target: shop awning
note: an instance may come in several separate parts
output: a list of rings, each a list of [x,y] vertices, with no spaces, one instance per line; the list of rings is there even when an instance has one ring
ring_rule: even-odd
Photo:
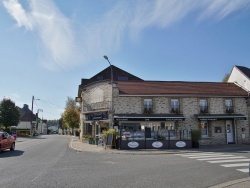
[[[197,114],[196,113],[195,118],[196,116],[199,121],[204,121],[211,120],[209,121],[224,120],[245,120],[247,119],[246,116],[245,116],[241,114],[201,114],[203,115],[199,114]]]
[[[185,119],[186,118],[182,115],[164,114],[115,114],[114,116],[114,120],[117,121],[164,121],[184,121]]]

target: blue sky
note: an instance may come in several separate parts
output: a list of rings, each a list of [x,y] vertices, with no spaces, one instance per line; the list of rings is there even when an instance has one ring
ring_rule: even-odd
[[[250,67],[250,0],[153,0],[143,0],[139,1],[129,0],[100,0],[96,1],[90,0],[76,0],[72,1],[64,0],[1,0],[0,9],[0,99],[5,97],[11,99],[20,107],[27,103],[31,108],[32,95],[36,98],[34,105],[34,113],[39,109],[43,109],[43,113],[38,115],[46,119],[58,119],[63,111],[68,96],[73,98],[77,97],[78,87],[82,78],[90,78],[110,65],[102,56],[107,55],[112,64],[133,74],[145,80],[186,81],[198,81],[221,82],[225,74],[230,73],[234,65]]]

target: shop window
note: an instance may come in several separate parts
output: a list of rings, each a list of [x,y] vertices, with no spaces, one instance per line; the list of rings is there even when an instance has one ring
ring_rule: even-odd
[[[226,113],[230,113],[228,114],[233,113],[234,113],[233,101],[231,100],[225,100],[225,103]]]
[[[203,99],[201,99],[199,105],[200,109],[200,113],[203,114],[208,113],[208,104],[207,100]]]
[[[201,135],[204,139],[204,137],[208,137],[208,122],[206,121],[201,121],[201,125],[200,123],[201,129]]]
[[[180,112],[180,107],[179,100],[177,99],[171,99],[171,113],[174,114],[179,114]]]
[[[144,114],[151,114],[153,111],[153,106],[152,99],[144,99]]]
[[[167,138],[174,139],[176,137],[175,122],[162,122],[160,128],[158,132],[158,138],[169,139]]]

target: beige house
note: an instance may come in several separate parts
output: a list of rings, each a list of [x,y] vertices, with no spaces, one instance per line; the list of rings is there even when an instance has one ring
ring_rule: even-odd
[[[113,90],[111,87],[110,80],[110,68],[108,68],[89,79],[83,79],[82,83],[79,87],[78,96],[81,101],[81,134],[91,134],[94,136],[109,128],[109,123],[114,122],[112,126],[119,131],[120,137],[120,144],[124,149],[135,148],[157,148],[161,149],[190,146],[190,133],[192,129],[200,130],[202,137],[199,143],[204,145],[242,143],[249,143],[249,125],[247,119],[247,106],[248,94],[245,90],[233,83],[209,82],[190,82],[168,81],[145,81],[122,70],[112,65],[114,78]],[[110,111],[112,103],[114,111]]]

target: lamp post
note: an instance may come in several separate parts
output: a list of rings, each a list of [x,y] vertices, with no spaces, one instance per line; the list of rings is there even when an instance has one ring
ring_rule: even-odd
[[[112,66],[107,56],[106,55],[102,56],[107,60],[110,66],[111,72],[111,105],[110,109],[111,107],[110,112],[111,118],[109,128],[112,128],[113,124],[113,112],[114,114],[113,107],[113,71]]]
[[[34,100],[41,100],[39,99],[35,99],[33,95],[32,98],[32,105],[31,112],[32,112],[30,116],[30,136],[32,136],[32,124],[33,110],[33,106]]]

